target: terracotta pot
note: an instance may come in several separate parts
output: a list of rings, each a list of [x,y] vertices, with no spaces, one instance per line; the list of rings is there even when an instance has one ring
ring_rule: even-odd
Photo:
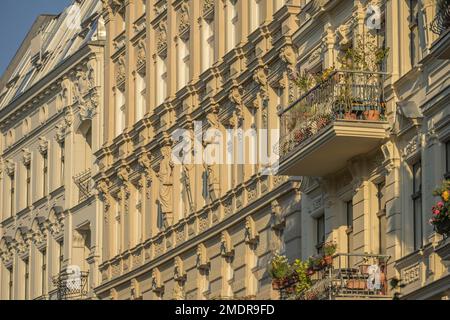
[[[366,110],[368,111],[364,111],[364,116],[365,120],[374,121],[379,121],[380,117],[380,111],[378,110]]]
[[[345,112],[344,117],[345,120],[356,120],[357,118],[356,113],[350,112]]]
[[[355,290],[353,289],[361,290],[365,290],[367,285],[366,281],[357,279],[351,279],[347,281],[347,285],[346,285],[348,289]]]
[[[364,264],[359,266],[360,272],[362,274],[368,274],[367,270],[368,270],[369,265],[366,265]]]
[[[272,288],[275,290],[281,290],[279,289],[283,286],[282,285],[283,280],[277,279],[273,279],[272,282]]]
[[[331,256],[324,256],[324,259],[323,257],[325,265],[329,266],[330,265],[331,265],[333,261],[333,257]]]

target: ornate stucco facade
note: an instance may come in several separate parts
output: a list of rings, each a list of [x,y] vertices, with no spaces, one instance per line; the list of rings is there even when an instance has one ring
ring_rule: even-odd
[[[103,72],[105,29],[100,17],[102,6],[98,1],[85,0],[81,4],[77,2],[58,16],[51,16],[37,26],[37,30],[18,53],[17,60],[2,88],[0,100],[1,146],[1,247],[2,264],[0,273],[1,299],[64,299],[69,293],[61,289],[67,282],[67,269],[79,265],[85,298],[90,288],[99,284],[98,267],[100,260],[101,248],[99,228],[101,203],[93,191],[91,177],[98,171],[92,153],[101,147],[103,135]]]
[[[292,259],[305,259],[321,251],[325,242],[337,242],[336,263],[350,270],[362,260],[382,262],[388,279],[401,279],[402,289],[385,288],[382,294],[353,290],[326,295],[332,298],[390,299],[397,290],[404,299],[448,299],[450,287],[448,267],[450,244],[428,225],[429,211],[435,200],[431,191],[450,175],[449,31],[430,26],[439,14],[435,1],[293,0],[158,0],[75,1],[83,13],[81,28],[66,35],[52,34],[65,20],[64,14],[47,22],[38,63],[33,55],[24,54],[15,76],[10,70],[0,97],[1,160],[1,299],[71,298],[60,293],[68,267],[80,265],[86,286],[81,297],[101,299],[186,299],[243,298],[278,299],[280,293],[273,288],[266,266],[275,252],[282,252]],[[200,122],[200,130],[215,129],[224,134],[228,130],[269,129],[280,130],[280,139],[269,138],[269,146],[275,143],[280,163],[278,173],[265,175],[266,163],[177,164],[171,155],[178,145],[173,136],[177,129],[185,129],[193,138]],[[362,38],[365,44],[390,49],[377,70],[349,70],[343,54],[358,47]],[[333,69],[321,85],[302,90],[293,78],[298,74],[316,74]],[[351,99],[345,115],[334,107],[343,105],[338,92],[350,80]],[[318,112],[327,122],[318,122],[297,112],[306,106]],[[74,48],[65,50],[63,44],[75,34]],[[216,144],[214,139],[202,139],[204,149]],[[216,148],[237,151],[233,142]]]

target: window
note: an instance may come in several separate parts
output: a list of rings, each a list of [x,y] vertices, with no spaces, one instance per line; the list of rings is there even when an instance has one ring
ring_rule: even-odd
[[[323,245],[325,241],[325,216],[323,215],[316,219],[316,246],[318,253],[320,253],[322,249]]]
[[[46,250],[43,250],[41,253],[41,294],[42,296],[46,294],[46,282],[47,268],[47,264],[46,260],[47,258],[46,254]]]
[[[420,51],[419,42],[419,30],[418,26],[419,22],[419,0],[409,0],[409,23],[410,37],[409,35],[410,41],[410,50],[411,66],[414,67],[418,63],[419,59],[419,49]]]
[[[262,18],[262,7],[261,0],[250,0],[249,4],[250,6],[249,10],[250,14],[250,32],[252,32],[257,29],[261,22]]]
[[[353,213],[353,202],[352,200],[345,203],[346,214],[346,218],[347,230],[346,229],[347,237],[347,253],[350,253],[349,254],[353,252],[353,218],[354,220]],[[348,266],[351,266],[353,261],[352,260],[350,256],[348,256],[347,263]]]
[[[139,72],[137,73],[136,82],[136,114],[135,116],[136,122],[142,119],[145,113],[146,105],[146,88],[145,77],[146,76]]]
[[[60,184],[61,186],[64,185],[65,173],[65,144],[63,141],[60,145]]]
[[[15,95],[13,99],[14,99],[20,95],[24,92],[32,77],[34,73],[35,69],[34,68],[26,74],[17,90]]]
[[[14,275],[13,272],[13,268],[11,267],[9,268],[8,269],[9,278],[8,285],[8,294],[9,300],[13,300],[13,279]]]
[[[166,98],[167,94],[167,62],[165,56],[164,58],[159,56],[158,55],[157,62],[157,75],[158,73],[156,85],[157,85],[157,98],[156,96],[158,106],[164,102]]]
[[[214,20],[212,19],[210,20],[203,20],[203,39],[204,45],[202,49],[203,50],[202,67],[202,71],[205,71],[213,65],[214,61]]]
[[[10,215],[13,216],[15,212],[15,177],[14,172],[10,177]]]
[[[450,179],[450,141],[448,141],[445,146],[446,150],[446,170],[445,177],[446,179]]]
[[[61,273],[63,265],[64,259],[64,241],[62,240],[57,242],[58,248],[58,269],[59,273]]]
[[[27,258],[24,262],[24,298],[25,300],[29,300],[29,275],[30,277],[29,270],[29,261]]]
[[[116,200],[115,216],[114,225],[114,237],[115,251],[116,256],[120,253],[121,249],[121,225],[120,206],[120,201]]]
[[[422,173],[421,162],[417,162],[419,163],[414,164],[412,169],[413,171],[413,192],[412,196],[413,204],[413,219],[414,241],[414,250],[417,250],[421,248],[423,243],[422,238],[422,176],[421,178]]]
[[[209,192],[208,177],[208,173],[206,170],[203,172],[202,179],[202,194],[205,201],[205,202],[208,200],[209,196]]]
[[[137,188],[136,190],[136,194],[135,215],[135,224],[136,244],[137,244],[141,243],[143,239],[142,234],[142,189]]]
[[[25,168],[26,170],[26,205],[27,207],[31,206],[32,202],[31,191],[31,165],[32,164],[28,163]]]
[[[43,181],[42,179],[43,187],[43,196],[46,196],[48,193],[48,156],[47,152],[42,155],[43,159]]]
[[[116,131],[116,136],[118,136],[122,133],[125,128],[126,123],[124,122],[126,121],[125,116],[125,101],[124,92],[121,90],[117,88],[115,92],[116,94],[116,107],[116,125],[115,123]]]
[[[378,210],[377,214],[378,220],[378,242],[379,254],[386,254],[386,214],[385,191],[385,182],[381,183],[377,184],[377,204]]]
[[[184,40],[180,39],[178,46],[178,57],[179,61],[178,70],[178,89],[182,88],[188,83],[190,74],[190,70],[189,66],[190,62],[190,53],[189,46],[190,44],[189,39]]]
[[[237,39],[236,34],[237,36],[238,19],[240,18],[238,17],[237,2],[239,0],[229,0],[228,4],[227,17],[227,51],[230,51],[236,45]]]

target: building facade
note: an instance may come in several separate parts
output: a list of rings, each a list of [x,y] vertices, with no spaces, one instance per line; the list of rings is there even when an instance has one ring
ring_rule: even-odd
[[[92,153],[101,147],[103,132],[103,71],[105,30],[100,15],[102,5],[97,1],[87,0],[82,2],[78,1],[58,16],[48,16],[39,18],[4,76],[0,100],[1,145],[0,206],[1,217],[0,242],[2,262],[0,269],[1,299],[62,299],[70,297],[88,297],[89,288],[99,285],[98,267],[101,251],[99,217],[101,203],[93,191],[91,178],[97,170]],[[68,275],[71,271],[80,274],[83,289],[78,292],[67,292]]]
[[[431,192],[450,174],[449,44],[448,18],[434,0],[389,1],[365,0],[178,0],[74,1],[83,13],[82,28],[67,36],[47,36],[54,49],[41,51],[38,69],[33,55],[25,54],[16,77],[10,69],[1,97],[2,165],[1,273],[1,299],[78,298],[63,293],[68,269],[78,265],[87,282],[82,297],[100,299],[283,299],[273,288],[267,265],[277,251],[293,261],[322,253],[326,243],[335,242],[338,248],[331,264],[332,276],[317,273],[312,291],[315,298],[348,299],[390,299],[397,293],[403,299],[449,299],[449,272],[450,244],[428,224],[435,198]],[[184,129],[182,138],[197,142],[201,152],[225,155],[229,162],[183,161],[200,155],[180,148],[178,130]],[[382,290],[369,290],[363,265],[382,269]],[[274,150],[279,157],[278,171],[265,157]],[[73,50],[57,46],[76,34]],[[49,18],[47,30],[60,29],[51,24],[66,18]],[[387,283],[396,278],[402,288],[391,288]],[[36,67],[38,78],[28,75]],[[341,284],[330,292],[330,283]],[[224,143],[220,138],[232,134]]]

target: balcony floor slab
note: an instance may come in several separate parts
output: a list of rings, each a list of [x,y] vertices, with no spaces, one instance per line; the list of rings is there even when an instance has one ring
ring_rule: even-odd
[[[389,126],[387,122],[379,122],[348,120],[337,120],[317,134],[309,138],[301,143],[288,153],[280,158],[280,165],[278,173],[281,175],[298,176],[326,176],[346,166],[347,162],[354,157],[371,151],[381,144],[382,141],[388,137],[387,130]]]

